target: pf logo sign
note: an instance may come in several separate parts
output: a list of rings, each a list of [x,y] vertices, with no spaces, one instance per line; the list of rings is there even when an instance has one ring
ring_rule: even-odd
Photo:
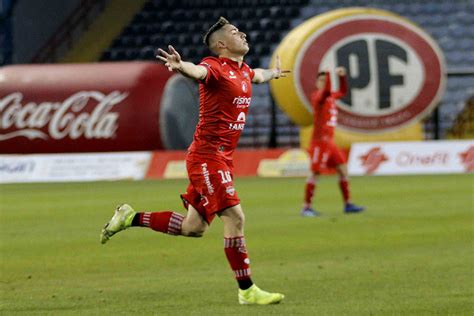
[[[314,91],[317,74],[321,71],[333,71],[337,67],[347,68],[348,91],[343,99],[338,100],[338,123],[340,127],[359,132],[381,132],[397,129],[411,122],[419,120],[428,114],[437,105],[444,90],[445,82],[445,65],[443,56],[438,46],[431,37],[418,27],[407,20],[391,13],[381,10],[362,8],[353,8],[332,11],[308,20],[288,34],[275,53],[280,55],[283,63],[282,68],[294,69],[293,83],[282,80],[272,81],[272,92],[278,103],[297,124],[304,126],[312,124],[312,107],[310,103],[310,95]],[[333,76],[333,82],[337,82]]]

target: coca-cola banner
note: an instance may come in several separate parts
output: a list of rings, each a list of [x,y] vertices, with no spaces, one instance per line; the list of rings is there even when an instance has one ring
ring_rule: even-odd
[[[0,153],[46,153],[69,152],[97,152],[151,150],[163,148],[159,125],[160,107],[164,86],[172,74],[161,64],[142,62],[125,63],[63,64],[47,65],[17,65],[0,68]]]
[[[467,173],[474,172],[474,141],[470,140],[461,140],[457,141],[435,141],[413,142],[392,142],[370,143],[357,143],[352,145],[349,158],[349,174],[354,175],[386,175],[409,174],[430,174],[453,173]]]

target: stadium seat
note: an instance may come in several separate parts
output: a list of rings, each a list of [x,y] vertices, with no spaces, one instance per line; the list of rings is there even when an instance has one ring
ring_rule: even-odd
[[[251,44],[256,43],[260,43],[264,41],[265,39],[264,33],[260,31],[249,31],[251,32],[247,33],[249,40]]]
[[[151,44],[151,40],[150,36],[137,36],[136,38],[135,36],[134,47],[140,48]]]
[[[474,64],[472,51],[474,51],[474,28],[473,9],[468,1],[441,0],[437,1],[409,0],[345,0],[337,1],[315,0],[150,0],[145,3],[142,9],[133,19],[130,25],[124,27],[121,33],[101,55],[100,60],[154,60],[154,50],[158,47],[166,48],[167,43],[175,45],[188,60],[198,62],[201,58],[210,54],[209,50],[202,44],[202,35],[219,16],[225,16],[241,30],[247,33],[251,51],[245,61],[253,67],[260,67],[262,62],[267,63],[272,52],[270,48],[280,41],[283,35],[291,26],[312,16],[342,7],[365,5],[390,10],[410,19],[421,26],[438,42],[446,57],[448,68],[470,67]],[[254,98],[252,102],[251,113],[261,113],[261,119],[269,123],[270,104],[267,85],[254,86]],[[284,120],[282,115],[278,121],[286,127],[285,131],[295,136],[297,132],[291,122]],[[444,103],[455,104],[460,97],[461,93],[446,94],[454,100],[444,99]],[[257,118],[248,122],[248,128],[261,123]],[[259,136],[268,140],[268,134]],[[260,133],[255,129],[249,129],[253,132]],[[448,84],[453,80],[449,77]]]
[[[113,49],[111,52],[111,60],[116,61],[125,60],[126,58],[126,54],[124,49]]]
[[[155,55],[155,48],[152,46],[144,46],[139,52],[139,58],[143,60],[156,60]]]
[[[275,32],[269,32],[265,34],[265,40],[271,43],[275,43],[279,41],[280,39],[280,34]]]

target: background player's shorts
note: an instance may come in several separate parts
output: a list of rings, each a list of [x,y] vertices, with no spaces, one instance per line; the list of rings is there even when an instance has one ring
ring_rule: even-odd
[[[346,163],[344,156],[339,148],[337,147],[333,141],[313,141],[310,146],[309,150],[309,154],[311,159],[311,171],[314,173],[319,173],[323,169],[336,167],[338,165]]]
[[[209,224],[211,223],[217,213],[233,206],[240,204],[240,200],[234,187],[232,169],[232,165],[223,160],[218,160],[201,158],[197,159],[196,158],[190,159],[186,159],[186,165],[190,182],[185,194],[180,195],[187,210],[188,204],[192,205]]]

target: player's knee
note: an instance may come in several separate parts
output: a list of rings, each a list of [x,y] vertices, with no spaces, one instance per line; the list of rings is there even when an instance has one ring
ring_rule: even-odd
[[[192,237],[202,237],[206,231],[207,229],[207,225],[194,225],[196,226],[184,227],[183,226],[181,233],[183,236]]]
[[[339,175],[343,177],[347,177],[348,175],[347,168],[346,164],[339,164],[338,166],[337,164],[336,170],[338,171]]]

